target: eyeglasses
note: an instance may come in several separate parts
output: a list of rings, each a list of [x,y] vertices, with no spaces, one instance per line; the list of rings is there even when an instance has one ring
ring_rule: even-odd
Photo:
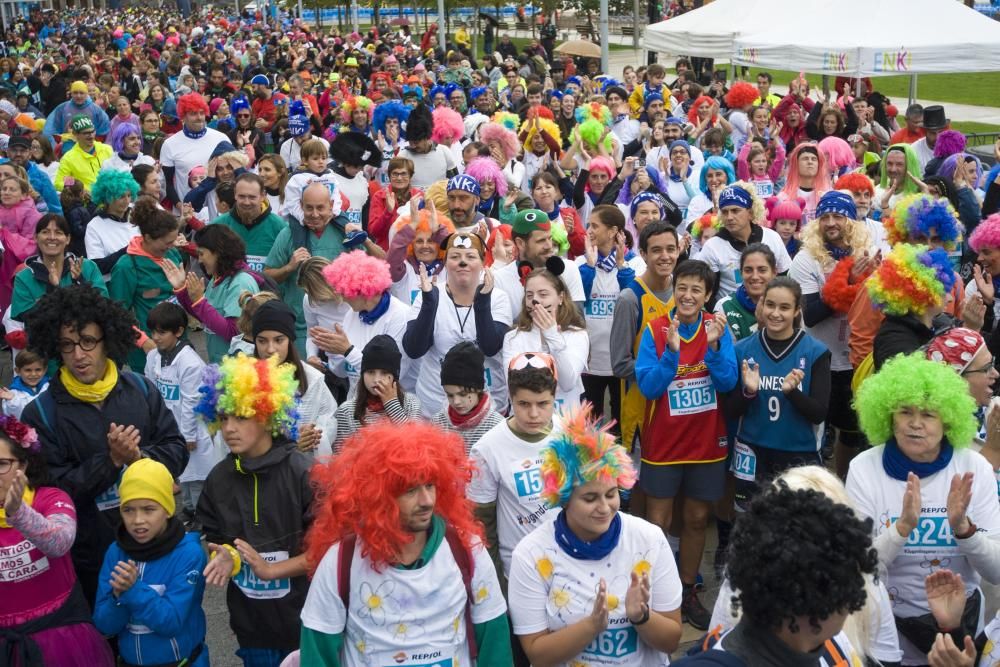
[[[975,369],[967,369],[961,373],[963,376],[971,374],[982,373],[988,373],[994,369],[995,365],[996,357],[991,357],[990,361],[986,364],[979,368]]]
[[[239,113],[235,115],[238,118],[249,118],[251,114],[247,113]]]
[[[518,355],[512,359],[508,367],[508,371],[519,371],[530,367],[550,371],[554,378],[558,379],[555,361],[551,355],[539,352],[526,352]]]
[[[390,173],[390,178],[405,178],[410,177],[410,173],[407,171],[395,171]]]
[[[18,459],[6,458],[0,458],[0,474],[4,474],[8,473],[11,469],[14,463],[18,463]]]
[[[84,351],[93,351],[99,343],[103,341],[103,337],[99,338],[84,335],[80,337],[80,341],[75,341],[68,339],[61,339],[58,343],[58,348],[61,354],[71,354],[78,345]]]

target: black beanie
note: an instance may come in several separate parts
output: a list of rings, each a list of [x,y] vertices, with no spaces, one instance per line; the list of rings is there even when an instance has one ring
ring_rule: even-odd
[[[462,341],[454,346],[447,352],[442,361],[440,377],[442,385],[451,385],[483,391],[485,387],[484,368],[485,356],[476,344],[469,341]]]
[[[398,379],[400,375],[401,359],[401,353],[395,339],[385,334],[381,334],[372,338],[363,349],[362,354],[361,373],[371,370],[382,370],[391,373],[393,377]]]
[[[293,342],[296,338],[295,328],[296,316],[289,306],[282,301],[272,300],[262,304],[255,313],[252,319],[252,334],[255,339],[262,331],[274,331],[284,334]]]

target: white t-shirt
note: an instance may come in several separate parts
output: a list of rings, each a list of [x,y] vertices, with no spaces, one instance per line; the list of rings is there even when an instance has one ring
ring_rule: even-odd
[[[289,173],[294,172],[300,164],[301,160],[301,144],[296,141],[294,137],[291,137],[281,144],[279,152],[280,156],[284,160]],[[309,140],[314,139],[323,143],[329,153],[329,143],[325,138],[312,135]]]
[[[831,371],[847,371],[853,368],[850,362],[848,342],[850,335],[850,328],[846,313],[834,314],[811,327],[804,327],[808,333],[826,345],[831,353]],[[821,294],[829,275],[812,255],[806,249],[802,249],[795,257],[792,262],[789,276],[801,285],[803,297],[813,294]]]
[[[474,502],[482,504],[496,503],[498,547],[505,575],[509,574],[513,549],[520,541],[543,522],[547,507],[541,496],[542,485],[540,473],[541,453],[549,444],[552,434],[534,444],[520,438],[510,429],[508,420],[504,419],[484,435],[471,449],[470,456],[475,465],[473,477],[466,490],[467,497]]]
[[[587,372],[591,374],[608,377],[612,375],[610,355],[610,337],[615,305],[621,290],[618,283],[618,269],[607,272],[595,267],[595,276],[591,287],[590,300],[585,303],[584,314],[590,341],[590,355]],[[585,257],[578,257],[576,263],[578,267],[587,261]],[[642,275],[637,270],[636,275]]]
[[[345,610],[339,591],[339,544],[332,546],[323,557],[312,582],[301,615],[303,627],[326,634],[345,634],[342,653],[345,667],[398,666],[471,665],[467,636],[465,611],[468,598],[458,565],[447,542],[443,539],[429,563],[417,569],[384,568],[378,573],[361,553],[362,545],[358,540],[351,564],[349,610]],[[486,550],[477,542],[472,550],[473,570],[471,585],[474,598],[471,610],[472,624],[481,624],[503,615],[507,609],[494,567]]]
[[[372,324],[367,324],[362,321],[358,313],[348,309],[341,323],[342,329],[353,347],[347,356],[328,354],[328,366],[334,374],[349,379],[350,391],[354,391],[361,375],[361,366],[364,346],[377,335],[386,334],[396,340],[402,354],[400,379],[406,375],[409,359],[402,350],[402,341],[410,314],[410,308],[394,297],[390,297],[390,304],[386,312]]]
[[[339,174],[334,174],[338,189],[347,197],[348,205],[344,212],[351,223],[362,224],[362,211],[369,198],[368,181],[365,177],[363,171],[359,171],[354,178],[348,178]]]
[[[981,576],[974,568],[954,537],[947,519],[947,499],[953,475],[974,472],[972,500],[967,514],[985,537],[992,537],[1000,533],[1000,505],[997,501],[997,484],[992,467],[983,456],[967,448],[955,449],[951,461],[943,470],[921,479],[921,515],[917,525],[896,557],[889,563],[885,584],[889,593],[894,614],[903,618],[916,616],[929,612],[924,584],[927,574],[944,567],[962,576],[968,595],[978,588]],[[878,446],[861,453],[851,462],[846,487],[860,513],[873,519],[875,539],[888,530],[896,530],[893,525],[900,515],[906,483],[889,477],[884,471],[882,461],[884,447]],[[900,644],[904,652],[903,665],[926,664],[926,658],[901,635]]]
[[[509,368],[510,361],[519,354],[527,352],[542,352],[552,355],[556,363],[558,380],[555,401],[557,409],[579,406],[583,389],[582,374],[587,368],[588,357],[590,350],[590,337],[587,329],[566,330],[561,331],[556,327],[542,332],[535,326],[529,331],[522,331],[514,328],[505,335],[503,350],[503,368]]]
[[[881,222],[866,217],[863,221],[868,232],[871,243],[875,250],[882,250],[883,256],[888,254],[891,250],[891,246],[888,242],[885,228]]]
[[[409,148],[401,150],[398,156],[410,159],[414,164],[414,174],[410,185],[423,191],[435,182],[446,178],[449,171],[457,168],[452,152],[444,146],[435,146],[434,150],[424,154],[413,153]]]
[[[333,331],[336,324],[342,324],[345,317],[353,312],[348,303],[331,301],[327,302],[313,302],[307,294],[303,296],[303,313],[307,331],[316,325]],[[319,349],[311,338],[307,337],[306,344],[307,357],[318,356]]]
[[[518,318],[521,312],[524,299],[524,289],[517,271],[517,262],[512,262],[494,272],[495,284],[508,296],[511,315],[514,320]],[[572,301],[582,303],[586,300],[582,282],[577,264],[571,261],[564,259],[565,268],[561,278],[565,284]]]
[[[88,223],[85,235],[85,244],[86,256],[92,260],[101,259],[110,255],[127,246],[132,238],[140,234],[138,227],[130,223],[124,223],[100,216],[96,216]]]
[[[552,518],[523,539],[514,550],[508,594],[513,603],[510,610],[514,633],[521,636],[549,630],[557,631],[590,615],[601,579],[606,580],[609,620],[607,629],[598,635],[578,657],[559,665],[567,666],[585,664],[595,667],[662,667],[669,664],[669,656],[643,643],[625,614],[625,598],[633,572],[650,572],[650,608],[654,613],[677,610],[681,605],[682,589],[673,555],[661,529],[639,518],[619,512],[622,523],[618,546],[602,560],[579,560],[570,556],[557,544],[554,530],[557,511],[551,511]]]
[[[720,274],[719,290],[715,298],[721,298],[735,292],[742,281],[740,270],[740,259],[741,251],[736,250],[726,239],[716,236],[709,239],[702,247],[697,256],[692,258],[706,262],[713,271]],[[780,275],[790,269],[792,263],[784,243],[776,232],[768,228],[762,228],[763,235],[761,241],[773,251],[776,259],[777,271]]]
[[[190,172],[195,166],[207,166],[213,152],[220,142],[229,140],[226,135],[216,130],[208,128],[205,135],[196,139],[189,138],[181,131],[167,138],[162,145],[160,156],[160,164],[164,167],[171,167],[175,168],[174,179],[174,186],[180,201],[184,198],[190,190],[188,183],[188,177]]]

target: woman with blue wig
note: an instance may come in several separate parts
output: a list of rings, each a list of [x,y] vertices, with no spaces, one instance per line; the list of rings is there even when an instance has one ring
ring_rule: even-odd
[[[150,156],[142,153],[143,139],[142,133],[139,127],[130,123],[120,123],[111,131],[109,142],[115,154],[101,165],[102,170],[112,169],[131,173],[132,167],[143,164],[155,167],[155,160]]]
[[[737,180],[733,164],[727,159],[717,156],[711,156],[706,159],[699,176],[699,191],[693,196],[688,204],[684,222],[688,226],[707,212],[717,208],[717,199],[720,192]]]

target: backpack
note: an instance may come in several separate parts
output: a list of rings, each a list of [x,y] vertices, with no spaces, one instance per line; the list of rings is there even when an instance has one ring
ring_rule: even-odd
[[[474,562],[472,556],[453,527],[446,526],[445,539],[460,570],[467,597],[464,613],[465,617],[467,641],[469,648],[471,660],[476,661],[478,653],[471,613],[471,609],[474,598],[471,583],[474,572]],[[338,556],[338,593],[345,609],[345,614],[349,610],[350,590],[350,576],[357,536],[352,534],[346,537],[341,541]]]

